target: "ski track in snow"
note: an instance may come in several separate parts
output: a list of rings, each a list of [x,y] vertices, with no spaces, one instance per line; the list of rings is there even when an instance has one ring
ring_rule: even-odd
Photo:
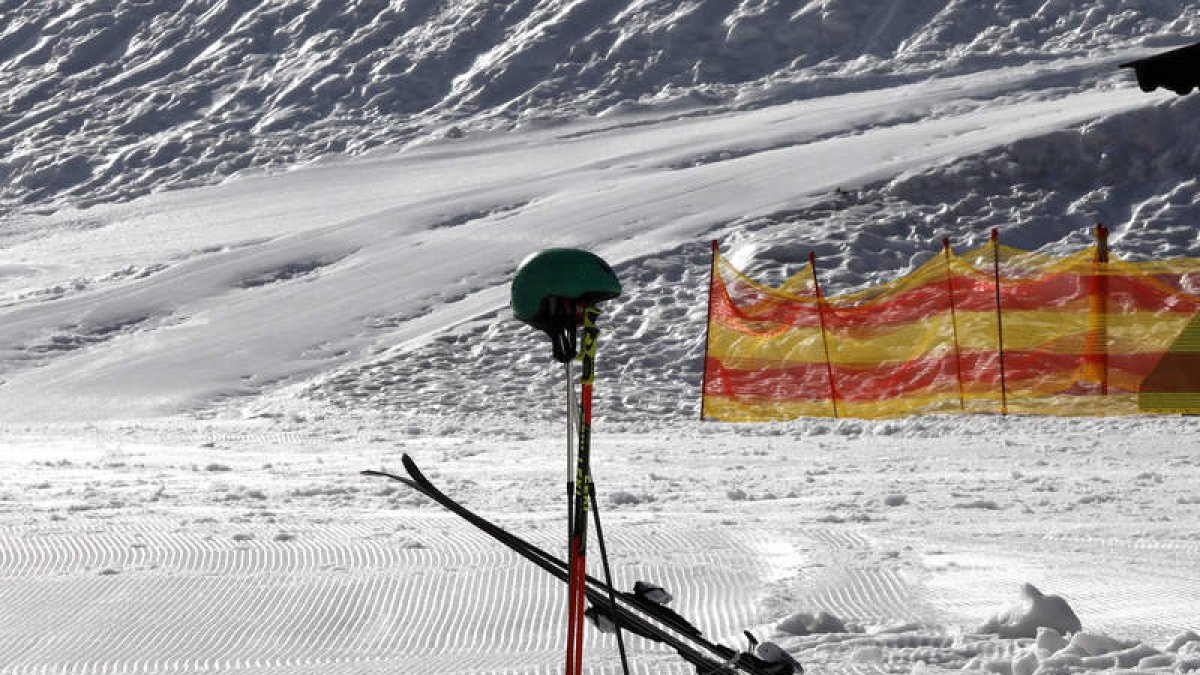
[[[858,622],[872,624],[913,622],[930,619],[929,613],[914,601],[915,588],[901,571],[882,565],[864,565],[859,562],[873,559],[878,548],[867,537],[855,532],[825,530],[812,533],[814,537],[825,550],[821,558],[841,562],[815,581],[805,600],[808,605],[818,607],[837,616],[850,618]]]
[[[23,618],[0,639],[5,674],[201,671],[222,670],[269,672],[289,668],[362,668],[366,672],[440,673],[473,671],[533,673],[558,667],[562,640],[560,620],[566,593],[559,582],[449,515],[407,511],[374,518],[374,523],[335,523],[315,529],[289,529],[286,538],[271,539],[271,528],[244,527],[231,537],[168,518],[98,524],[85,537],[68,529],[0,537],[4,581],[0,603],[5,615]],[[638,551],[614,555],[623,587],[632,587],[633,575],[656,579],[693,601],[683,603],[688,614],[715,634],[732,633],[750,621],[758,568],[748,547],[732,541],[718,528],[673,534],[656,524],[621,528],[608,543],[613,551]],[[590,631],[585,648],[610,660],[611,639]],[[633,637],[629,643],[639,657],[648,645]],[[534,541],[553,549],[543,530]]]
[[[464,671],[539,673],[556,669],[560,658],[562,587],[532,566],[448,516],[395,515],[404,530],[390,533],[362,525],[291,531],[284,542],[257,536],[240,541],[181,531],[178,523],[166,518],[105,528],[82,541],[71,531],[2,538],[5,580],[0,605],[10,616],[24,616],[21,630],[11,631],[0,647],[11,660],[0,672],[16,674],[37,673],[164,672],[178,670],[231,670],[267,673],[288,668],[359,668],[368,673],[401,667],[407,674]],[[677,607],[713,636],[737,637],[738,627],[754,624],[754,598],[763,569],[753,558],[754,541],[735,533],[732,540],[720,529],[673,532],[657,524],[645,528],[622,523],[609,542],[622,587],[644,577],[657,580],[685,600]],[[875,569],[843,573],[808,600],[831,611],[868,620],[907,616],[908,589],[896,576]],[[611,639],[589,634],[590,660],[609,665],[588,672],[613,672]],[[822,531],[816,539],[840,550],[865,544],[863,538]],[[96,627],[29,647],[29,636],[68,632],[71,625]],[[646,642],[629,639],[634,659],[645,659]],[[106,597],[121,597],[120,609],[105,602]],[[76,605],[89,608],[83,613],[69,612]],[[479,654],[463,645],[481,645]]]

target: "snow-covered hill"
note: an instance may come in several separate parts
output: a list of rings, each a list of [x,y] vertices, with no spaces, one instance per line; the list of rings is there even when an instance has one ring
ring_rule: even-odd
[[[512,127],[650,105],[752,107],[835,93],[872,90],[942,76],[1070,57],[1087,57],[1175,44],[1200,31],[1195,5],[1181,0],[1105,0],[1101,2],[862,0],[530,0],[503,2],[487,0],[82,0],[7,0],[0,4],[0,208],[46,207],[126,199],[157,189],[209,183],[252,168],[288,166],[329,154],[360,154],[374,147],[479,128]]]
[[[541,346],[507,315],[507,287],[513,269],[529,252],[555,244],[594,248],[632,282],[624,299],[611,304],[605,365],[621,375],[607,412],[691,417],[699,374],[708,239],[721,238],[743,259],[797,263],[813,248],[823,257],[835,289],[906,271],[932,253],[943,235],[965,246],[1006,216],[1005,239],[1030,246],[1056,245],[1066,232],[1086,228],[1087,208],[1132,211],[1129,201],[1103,201],[1090,190],[1067,202],[1082,174],[1107,160],[1122,183],[1128,167],[1144,162],[1146,140],[1103,130],[1133,126],[1168,137],[1193,126],[1191,102],[1165,102],[1156,129],[1136,120],[1153,103],[1134,86],[1098,85],[1094,91],[1038,87],[1047,74],[1077,65],[1057,62],[739,111],[698,115],[661,112],[605,117],[538,130],[486,134],[422,145],[365,162],[330,164],[205,188],[12,220],[0,335],[5,381],[0,391],[4,417],[110,418],[196,411],[231,397],[235,406],[258,406],[253,395],[280,390],[285,405],[293,405],[297,388],[344,405],[470,414],[497,401],[519,415],[539,408],[510,390],[514,380],[542,390],[545,378],[521,366],[541,364]],[[1105,191],[1115,197],[1167,194],[1181,202],[1192,198],[1186,183],[1161,184],[1196,172],[1196,154],[1162,141],[1149,184]],[[1168,253],[1186,253],[1196,245],[1188,223],[1161,225],[1152,241],[1123,236],[1128,227],[1114,221],[1123,254],[1170,242]],[[476,368],[443,367],[432,380],[422,375],[433,364],[460,363],[465,349],[481,360]],[[1059,200],[1025,201],[1020,191],[1054,190]],[[1004,184],[1040,172],[1053,182]],[[1039,160],[1027,147],[1061,146]],[[1109,114],[1113,120],[1063,132]],[[743,241],[770,251],[755,257]]]

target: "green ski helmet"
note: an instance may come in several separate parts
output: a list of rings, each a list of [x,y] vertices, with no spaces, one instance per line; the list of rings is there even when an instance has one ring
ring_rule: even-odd
[[[516,318],[548,334],[552,340],[555,358],[562,362],[574,357],[578,309],[620,296],[621,285],[610,265],[598,256],[585,250],[568,248],[552,248],[535,253],[524,259],[518,268],[511,287],[511,305]]]

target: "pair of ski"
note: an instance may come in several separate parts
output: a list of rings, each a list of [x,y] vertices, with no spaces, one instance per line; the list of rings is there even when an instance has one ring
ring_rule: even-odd
[[[585,596],[596,611],[617,626],[649,640],[661,643],[676,651],[681,657],[696,668],[698,675],[778,675],[792,672],[791,667],[781,671],[780,664],[766,662],[751,654],[738,651],[710,641],[694,626],[679,614],[638,594],[616,590],[604,582],[585,574]],[[409,456],[405,454],[402,460],[407,476],[381,471],[362,471],[364,475],[385,477],[402,483],[431,499],[519,555],[565,583],[570,583],[569,566],[567,562],[475,513],[434,486]]]

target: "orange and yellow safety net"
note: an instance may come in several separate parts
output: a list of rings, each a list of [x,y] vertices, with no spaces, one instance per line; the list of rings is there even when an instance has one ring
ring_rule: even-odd
[[[993,242],[958,256],[947,247],[908,275],[889,283],[834,297],[822,297],[811,263],[775,289],[757,284],[736,269],[714,248],[702,416],[707,419],[744,422],[785,420],[806,416],[878,418],[937,413],[1013,413],[1055,415],[1119,415],[1143,412],[1200,412],[1200,319],[1193,321],[1200,309],[1200,259],[1183,258],[1148,262],[1128,262],[1109,257],[1103,245],[1066,257],[1035,254]]]

